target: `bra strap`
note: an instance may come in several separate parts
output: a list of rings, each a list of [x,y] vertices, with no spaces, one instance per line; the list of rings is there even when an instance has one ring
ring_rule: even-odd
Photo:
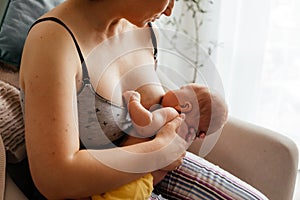
[[[76,47],[80,60],[82,64],[82,71],[83,75],[82,80],[83,78],[83,84],[87,84],[90,83],[90,80],[87,68],[86,63],[83,56],[79,45],[74,35],[71,30],[67,27],[67,25],[59,19],[54,17],[44,17],[46,18],[41,18],[34,22],[31,26],[28,32],[32,29],[32,27],[39,23],[46,21],[52,21],[57,23],[61,25],[68,31],[72,38]],[[157,41],[156,36],[154,32],[152,24],[149,21],[148,25],[150,28],[151,39],[153,46],[153,52],[155,63],[155,67],[156,69],[157,61],[158,50],[157,47]]]
[[[152,23],[150,22],[149,21],[148,25],[150,28],[151,39],[153,46],[153,52],[155,63],[157,63],[158,50],[157,45],[157,41],[155,33],[153,29]]]

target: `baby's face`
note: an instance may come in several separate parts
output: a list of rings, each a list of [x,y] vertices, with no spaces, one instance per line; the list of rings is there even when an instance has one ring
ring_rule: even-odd
[[[192,111],[193,107],[192,103],[197,102],[197,98],[193,90],[190,88],[186,86],[183,86],[179,89],[175,90],[171,90],[167,92],[164,96],[162,100],[162,106],[167,107],[171,107],[175,108],[178,112],[183,113],[188,113]]]
[[[162,106],[165,107],[172,107],[176,109],[179,113],[184,113],[185,115],[185,125],[180,128],[180,130],[184,132],[188,132],[191,135],[195,135],[198,130],[199,123],[200,117],[200,109],[198,104],[197,97],[192,89],[187,86],[184,86],[179,89],[170,91],[169,91],[165,94],[162,100]]]

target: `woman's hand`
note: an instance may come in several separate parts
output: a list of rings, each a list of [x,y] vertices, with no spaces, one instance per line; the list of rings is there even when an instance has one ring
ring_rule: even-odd
[[[185,118],[185,116],[184,114],[180,114],[172,120],[164,125],[158,132],[155,138],[156,141],[161,143],[163,146],[169,144],[174,138],[178,136],[177,131],[177,130],[181,125]]]
[[[154,140],[160,144],[162,148],[161,149],[161,153],[165,155],[162,156],[163,160],[160,162],[165,162],[162,169],[168,171],[174,170],[177,167],[182,164],[186,151],[186,141],[181,137],[177,134],[177,130],[180,126],[184,120],[185,116],[186,115],[182,114],[175,118],[164,126],[163,126],[157,134]]]

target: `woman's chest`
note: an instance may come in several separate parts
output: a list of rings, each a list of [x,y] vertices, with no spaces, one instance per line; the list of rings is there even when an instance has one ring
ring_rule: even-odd
[[[157,88],[160,88],[160,83],[157,77],[155,70],[155,66],[152,49],[145,49],[143,50],[137,50],[120,56],[112,60],[105,65],[98,65],[98,67],[88,67],[92,84],[98,94],[107,99],[119,105],[122,105],[122,93],[127,90],[135,90],[139,91],[143,93],[142,100],[146,99],[151,102],[153,96],[153,103],[156,103],[157,96],[161,96],[161,91]],[[146,89],[147,87],[147,93],[142,91]]]

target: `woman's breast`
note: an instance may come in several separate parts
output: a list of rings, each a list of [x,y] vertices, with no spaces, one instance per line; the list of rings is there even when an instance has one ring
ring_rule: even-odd
[[[131,121],[127,114],[127,110],[123,107],[114,104],[108,100],[102,97],[95,93],[91,85],[87,84],[83,88],[81,92],[77,96],[77,104],[80,139],[83,146],[88,149],[97,149],[107,147],[108,144],[112,148],[113,142],[121,138],[131,126]]]
[[[164,93],[160,82],[157,76],[155,69],[153,55],[151,51],[147,50],[132,53],[118,59],[111,63],[106,69],[102,71],[101,75],[97,77],[93,77],[100,73],[91,73],[91,77],[94,88],[96,88],[97,93],[113,102],[118,105],[123,105],[122,95],[124,91],[131,90],[135,90],[141,93],[142,104],[149,105],[154,104],[159,102],[159,100]]]

